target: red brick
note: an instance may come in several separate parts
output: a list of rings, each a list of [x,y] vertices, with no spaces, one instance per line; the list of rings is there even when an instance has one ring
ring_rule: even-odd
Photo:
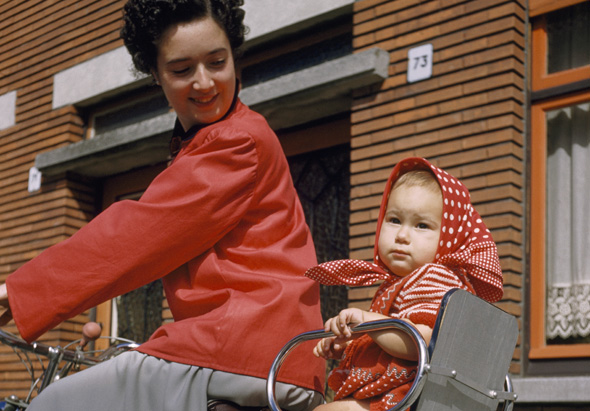
[[[349,254],[351,259],[367,260],[371,260],[373,257],[374,251],[373,247],[368,247],[366,248],[357,250],[353,249],[352,248]]]

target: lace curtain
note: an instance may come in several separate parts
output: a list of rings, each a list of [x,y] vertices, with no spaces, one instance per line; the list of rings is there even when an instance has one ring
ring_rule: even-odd
[[[548,147],[547,170],[547,302],[546,335],[549,343],[590,342],[590,149],[590,102],[583,103],[547,112],[547,133]]]

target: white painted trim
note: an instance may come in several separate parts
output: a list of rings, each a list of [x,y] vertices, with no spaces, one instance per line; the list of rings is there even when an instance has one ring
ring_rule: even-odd
[[[249,30],[247,37],[247,41],[252,41],[262,37],[268,36],[274,32],[278,32],[285,28],[298,25],[306,21],[317,19],[321,16],[334,13],[343,8],[351,6],[356,0],[246,0],[243,8],[246,13],[245,18],[245,23]]]
[[[134,74],[131,58],[124,46],[100,55],[56,74],[54,78],[53,109],[68,105],[81,104],[105,97],[122,90],[136,86],[146,81],[147,76]]]
[[[0,96],[0,131],[11,127],[16,124],[16,107],[17,91],[11,91]]]
[[[531,403],[544,404],[567,403],[590,403],[590,376],[580,376],[578,377],[536,377],[512,378],[514,391],[518,396],[516,403]]]

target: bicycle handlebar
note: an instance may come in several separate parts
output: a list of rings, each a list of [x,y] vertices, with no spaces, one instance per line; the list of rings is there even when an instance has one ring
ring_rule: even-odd
[[[53,358],[61,354],[61,359],[78,364],[91,366],[103,361],[98,357],[87,356],[81,351],[70,350],[52,346],[37,342],[29,343],[14,335],[4,330],[0,329],[0,341],[5,344],[29,352],[46,356],[49,358]]]
[[[26,410],[36,387],[38,393],[42,392],[51,383],[68,375],[72,368],[78,370],[81,365],[92,366],[109,359],[125,351],[138,347],[135,342],[122,338],[100,337],[101,328],[99,324],[90,322],[83,327],[81,339],[72,342],[64,347],[47,345],[39,342],[29,343],[17,336],[0,328],[0,342],[13,348],[15,352],[26,367],[31,378],[31,385],[27,398],[22,400],[13,394],[5,399],[6,410]],[[114,340],[119,344],[113,344],[105,350],[84,352],[83,348],[89,342],[98,338],[108,338]],[[35,378],[33,365],[27,353],[33,353],[41,365],[41,374],[39,378]],[[46,367],[40,357],[42,356],[48,359]],[[76,349],[68,349],[71,345],[76,345]],[[62,362],[66,363],[59,369]],[[24,357],[20,355],[24,352]]]
[[[60,376],[65,376],[70,370],[72,366],[79,367],[80,365],[91,366],[95,365],[120,353],[137,347],[139,345],[130,340],[119,338],[115,339],[124,343],[113,346],[104,351],[99,355],[94,356],[87,352],[82,351],[82,346],[74,350],[60,347],[55,347],[45,344],[37,342],[29,343],[18,337],[4,330],[0,329],[0,342],[1,342],[21,351],[28,352],[47,357],[49,361],[43,375],[39,389],[39,393],[46,388],[53,381],[57,374],[59,365],[63,360],[68,364],[61,369]]]

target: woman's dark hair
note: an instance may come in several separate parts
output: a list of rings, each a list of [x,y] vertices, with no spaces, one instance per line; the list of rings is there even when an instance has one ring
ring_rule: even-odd
[[[243,44],[246,29],[243,23],[245,12],[240,8],[243,4],[243,0],[129,0],[124,7],[124,25],[120,32],[121,36],[137,70],[147,74],[156,69],[157,55],[157,45],[164,31],[172,25],[189,22],[197,19],[211,17],[226,33],[235,58],[238,58],[238,49]]]

